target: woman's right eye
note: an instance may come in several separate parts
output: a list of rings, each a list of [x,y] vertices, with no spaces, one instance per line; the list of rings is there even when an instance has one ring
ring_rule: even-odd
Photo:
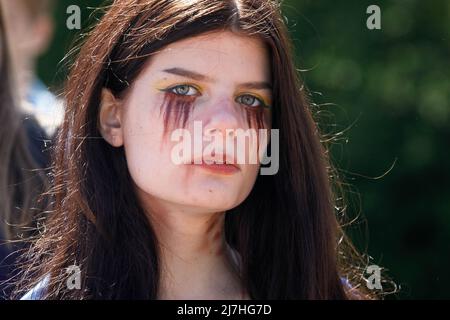
[[[198,89],[191,85],[187,85],[186,84],[182,85],[179,85],[169,88],[168,91],[177,95],[184,96],[196,96],[200,95],[200,93]]]

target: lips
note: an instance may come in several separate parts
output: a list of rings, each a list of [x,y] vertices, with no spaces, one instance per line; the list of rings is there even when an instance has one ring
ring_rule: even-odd
[[[236,159],[232,156],[228,156],[228,158],[226,154],[221,154],[214,156],[207,156],[196,158],[192,160],[191,165],[197,167],[205,169],[216,173],[227,174],[232,174],[237,172],[241,170],[240,166],[236,163]],[[231,160],[226,163],[227,158]]]
[[[190,164],[199,164],[214,165],[212,164],[219,165],[232,165],[239,169],[240,169],[240,167],[237,163],[236,158],[230,155],[222,154],[218,154],[220,155],[205,156],[196,158],[190,162],[192,163]],[[228,157],[229,161],[227,163],[227,159]]]

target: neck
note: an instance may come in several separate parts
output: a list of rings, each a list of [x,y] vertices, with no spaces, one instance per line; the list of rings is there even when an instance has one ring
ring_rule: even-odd
[[[226,244],[224,230],[225,212],[201,212],[185,207],[181,208],[165,202],[147,197],[146,203],[152,225],[157,236],[160,252],[159,258],[161,269],[158,299],[239,299],[246,298],[243,294],[236,264],[231,255],[232,249]]]

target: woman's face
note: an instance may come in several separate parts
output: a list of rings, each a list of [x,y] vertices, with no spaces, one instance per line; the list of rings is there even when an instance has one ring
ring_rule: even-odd
[[[188,38],[171,44],[152,56],[142,72],[129,89],[122,101],[117,101],[109,95],[113,105],[121,105],[116,109],[110,109],[100,115],[101,127],[107,127],[110,119],[111,128],[102,131],[103,136],[114,146],[124,145],[128,169],[140,195],[156,206],[163,205],[182,205],[184,209],[188,208],[204,212],[228,210],[240,204],[249,194],[255,182],[260,166],[249,159],[256,149],[250,150],[248,143],[232,152],[230,143],[236,143],[236,130],[270,128],[272,99],[271,92],[270,63],[264,44],[260,40],[223,31]],[[174,131],[183,127],[189,135],[177,140]],[[234,165],[208,165],[211,160],[224,159]],[[186,148],[180,153],[181,142],[190,140],[190,155]],[[203,155],[203,165],[192,163],[201,161]],[[236,159],[243,154],[244,158]]]

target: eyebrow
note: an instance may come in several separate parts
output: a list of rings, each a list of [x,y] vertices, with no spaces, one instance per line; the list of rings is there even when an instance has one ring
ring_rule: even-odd
[[[164,72],[189,78],[199,81],[215,82],[213,79],[205,75],[192,71],[177,67],[162,70]],[[261,81],[250,81],[252,82],[247,82],[239,84],[238,87],[242,88],[251,89],[261,89],[272,90],[272,86],[269,82]]]

